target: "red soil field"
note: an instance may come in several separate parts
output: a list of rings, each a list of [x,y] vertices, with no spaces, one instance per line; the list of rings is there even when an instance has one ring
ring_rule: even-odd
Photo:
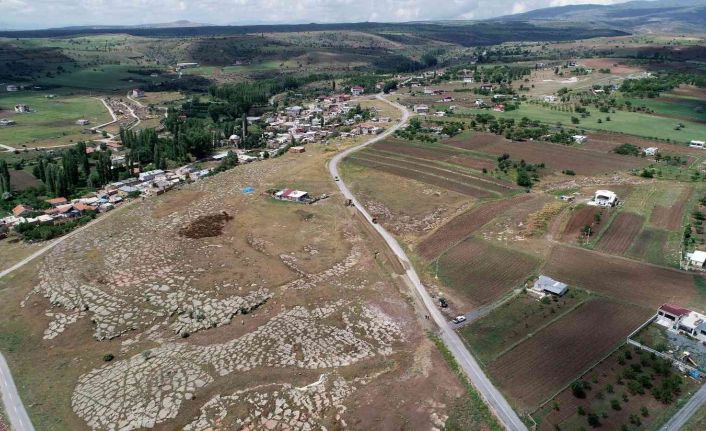
[[[655,308],[664,303],[688,304],[698,296],[694,284],[694,275],[674,269],[659,267],[623,258],[614,257],[575,247],[557,245],[552,250],[543,269],[544,273],[556,279],[575,286],[648,307]]]
[[[549,170],[559,171],[569,169],[580,175],[593,175],[601,173],[608,173],[646,166],[650,161],[637,157],[623,156],[615,154],[602,154],[594,151],[568,146],[534,141],[514,142],[503,139],[490,144],[478,142],[479,137],[475,136],[463,143],[450,143],[450,145],[476,150],[495,155],[510,154],[512,160],[524,160],[532,164],[544,163]]]
[[[483,168],[490,170],[495,168],[496,164],[493,160],[474,157],[470,156],[452,148],[424,148],[412,145],[396,139],[389,139],[373,145],[372,148],[422,159],[441,161],[450,163],[465,167],[482,171]]]
[[[521,410],[530,411],[592,366],[620,343],[624,342],[625,337],[654,313],[654,310],[624,304],[605,299],[597,299],[587,303],[543,329],[535,335],[501,356],[490,365],[489,370],[495,381]]]
[[[517,190],[516,186],[510,182],[501,180],[488,176],[470,174],[448,166],[438,166],[425,159],[417,159],[406,156],[399,156],[386,152],[374,150],[367,150],[360,153],[356,156],[362,158],[382,163],[421,171],[435,175],[445,177],[458,182],[468,182],[481,185],[483,189],[499,193],[503,193],[512,190]]]
[[[629,135],[625,135],[614,133],[602,132],[604,133],[587,133],[588,141],[582,148],[603,153],[610,153],[616,146],[627,143],[635,145],[642,148],[657,147],[664,154],[698,155],[703,154],[703,150],[691,148],[686,145],[669,144],[664,142],[656,141]]]
[[[474,187],[468,184],[470,182],[460,183],[446,178],[424,173],[420,171],[381,163],[356,156],[348,159],[360,165],[414,180],[424,183],[436,186],[462,194],[478,198],[485,198],[497,196],[498,195],[482,189],[481,186]]]
[[[684,213],[688,202],[693,192],[693,188],[689,187],[682,192],[676,204],[671,206],[667,206],[657,205],[654,207],[650,217],[650,223],[656,227],[674,231],[679,230],[682,226],[684,218]]]
[[[706,89],[688,85],[683,85],[673,90],[673,93],[679,95],[684,96],[695,97],[701,99],[706,99]]]
[[[417,254],[430,261],[434,259],[450,247],[466,238],[474,232],[482,227],[504,211],[520,203],[525,202],[532,198],[528,195],[520,195],[509,199],[499,200],[485,203],[457,216],[433,232],[419,243],[416,248]]]
[[[585,206],[575,210],[565,227],[561,235],[561,240],[567,242],[575,242],[579,237],[583,228],[587,225],[592,226],[595,222],[595,214],[602,214],[602,219],[605,220],[608,210],[596,207],[589,206]]]
[[[453,138],[445,142],[448,145],[458,148],[470,150],[481,150],[489,146],[506,142],[506,139],[502,136],[490,133],[476,133],[469,139]]]
[[[644,222],[644,218],[636,214],[624,212],[617,215],[603,235],[597,244],[597,249],[604,252],[614,254],[621,255],[628,250],[641,230]]]
[[[602,69],[607,68],[611,70],[611,74],[620,75],[631,74],[639,72],[643,69],[632,67],[621,63],[621,59],[613,58],[592,58],[590,59],[581,59],[579,64],[595,69]]]
[[[494,301],[523,282],[540,264],[539,260],[529,255],[502,247],[496,246],[482,240],[474,238],[468,238],[452,248],[439,258],[438,267],[439,276],[449,288],[453,289],[455,294],[475,305],[485,305]]]

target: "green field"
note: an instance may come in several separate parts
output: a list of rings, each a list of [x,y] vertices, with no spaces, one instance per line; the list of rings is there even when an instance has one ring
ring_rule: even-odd
[[[138,87],[146,83],[159,82],[160,78],[153,78],[148,75],[141,75],[128,72],[137,69],[137,66],[121,65],[101,65],[101,66],[81,68],[49,78],[42,78],[39,82],[40,85],[58,86],[76,89],[109,90],[125,89],[133,87]]]
[[[25,147],[64,145],[87,139],[88,135],[80,134],[84,127],[76,124],[77,119],[88,119],[93,126],[110,121],[111,117],[107,110],[98,98],[83,96],[61,96],[51,99],[45,97],[45,93],[25,92],[7,93],[0,96],[0,118],[6,118],[14,120],[17,124],[10,126],[0,127],[0,143],[18,148]],[[14,106],[19,103],[27,104],[34,112],[19,114],[14,113]]]
[[[607,114],[599,112],[595,109],[590,109],[591,116],[580,119],[580,123],[572,126],[580,129],[599,130],[620,133],[624,133],[648,138],[669,139],[676,142],[685,143],[691,140],[703,140],[706,136],[706,124],[668,118],[651,115],[623,111]],[[519,120],[524,117],[552,125],[560,124],[572,127],[571,116],[581,117],[579,114],[551,109],[537,104],[521,104],[518,109],[505,112],[489,112],[494,116]],[[469,108],[458,110],[462,113],[471,113],[488,112],[481,110]],[[674,130],[678,123],[684,124],[684,128],[680,130]],[[612,121],[605,121],[609,115]],[[602,123],[596,122],[600,118]]]
[[[662,99],[638,98],[618,99],[619,103],[629,101],[633,107],[645,107],[655,112],[656,115],[660,115],[672,117],[676,119],[698,121],[702,122],[706,121],[706,101],[702,100],[682,97],[665,94],[669,99],[667,100]]]

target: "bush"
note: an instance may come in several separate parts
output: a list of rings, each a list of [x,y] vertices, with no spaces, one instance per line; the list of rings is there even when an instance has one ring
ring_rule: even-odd
[[[638,156],[641,154],[641,150],[638,146],[631,144],[622,144],[616,147],[615,147],[613,151],[617,154],[624,155],[629,155]]]
[[[115,358],[113,354],[105,354],[103,357],[103,361],[108,362],[112,361]]]
[[[600,426],[601,424],[599,418],[596,414],[590,413],[589,413],[587,417],[587,421],[590,426],[595,428]]]
[[[612,409],[617,411],[621,410],[621,407],[619,401],[616,399],[612,399],[610,403]]]

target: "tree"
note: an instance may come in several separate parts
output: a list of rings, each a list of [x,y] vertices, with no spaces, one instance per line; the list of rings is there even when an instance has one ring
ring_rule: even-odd
[[[6,160],[0,160],[0,195],[4,195],[6,193],[11,193],[11,181],[10,174]]]
[[[585,398],[586,396],[586,389],[585,385],[583,381],[577,380],[572,383],[570,387],[574,396],[578,398]]]

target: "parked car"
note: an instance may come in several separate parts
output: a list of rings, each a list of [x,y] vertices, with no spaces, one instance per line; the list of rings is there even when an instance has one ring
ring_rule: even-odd
[[[448,303],[446,299],[444,298],[439,298],[439,303],[441,308],[446,308],[448,307]]]
[[[465,321],[466,321],[466,317],[462,315],[455,317],[452,322],[456,324],[459,324]]]

